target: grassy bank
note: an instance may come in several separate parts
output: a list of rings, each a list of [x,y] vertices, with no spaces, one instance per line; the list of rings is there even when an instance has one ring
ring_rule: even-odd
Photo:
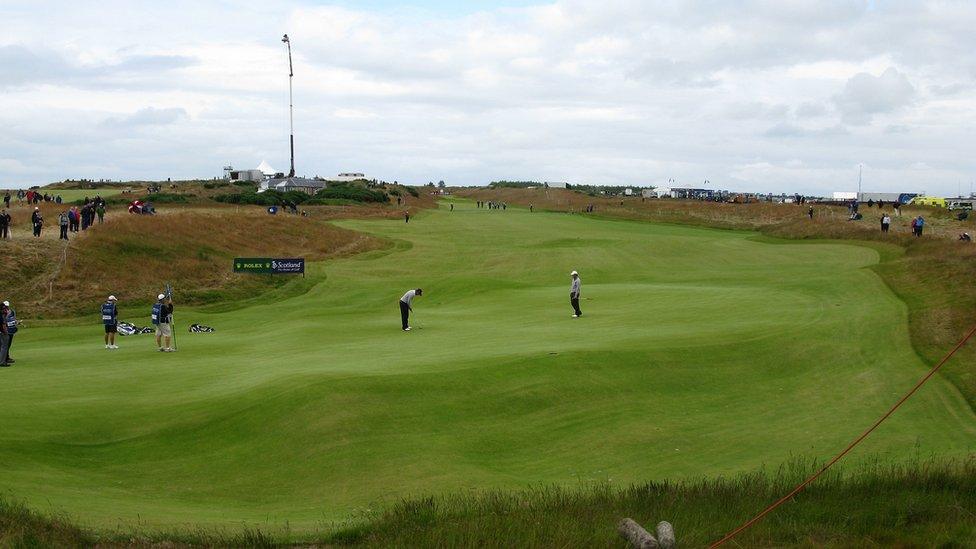
[[[572,488],[546,487],[517,491],[493,491],[405,500],[378,511],[365,510],[356,523],[296,537],[283,530],[242,529],[126,532],[91,532],[78,528],[62,518],[45,518],[21,505],[0,499],[0,546],[47,547],[78,546],[283,546],[311,544],[328,547],[616,547],[624,546],[615,531],[615,523],[627,516],[651,529],[662,519],[674,524],[681,547],[700,547],[721,537],[768,502],[785,493],[812,469],[813,464],[792,463],[779,469],[721,478],[618,486],[611,482],[593,483]],[[731,547],[849,547],[853,546],[960,547],[976,545],[976,466],[972,460],[959,462],[927,461],[895,465],[874,463],[843,474],[832,473],[735,540]]]

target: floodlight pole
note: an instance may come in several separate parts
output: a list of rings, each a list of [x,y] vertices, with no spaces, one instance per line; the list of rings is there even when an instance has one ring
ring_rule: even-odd
[[[292,83],[293,77],[293,67],[290,46],[290,40],[287,34],[282,37],[282,42],[286,44],[288,54],[289,68],[289,111],[290,133],[290,168],[289,177],[295,177],[294,144],[293,104],[293,87]]]

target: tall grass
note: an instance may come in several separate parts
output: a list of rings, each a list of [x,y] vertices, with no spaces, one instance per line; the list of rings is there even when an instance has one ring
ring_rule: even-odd
[[[778,468],[724,478],[652,482],[620,487],[609,482],[582,484],[574,489],[541,486],[513,492],[490,491],[404,500],[382,511],[365,511],[358,523],[295,540],[287,530],[261,530],[245,526],[238,530],[196,530],[144,532],[89,532],[71,525],[65,518],[46,518],[19,504],[0,499],[0,546],[42,547],[69,546],[130,546],[269,547],[299,545],[403,547],[622,547],[614,527],[621,518],[630,517],[651,528],[662,519],[673,523],[681,547],[701,547],[717,539],[794,486],[819,464],[798,460]],[[874,546],[923,547],[970,547],[976,544],[976,460],[961,461],[918,461],[900,464],[876,462],[843,472],[833,471],[736,539],[731,547],[851,547]]]
[[[403,501],[364,524],[338,532],[324,541],[340,545],[416,547],[591,547],[622,546],[613,528],[620,519],[628,516],[651,528],[663,519],[673,523],[681,547],[699,547],[717,539],[794,486],[812,470],[814,463],[793,462],[772,472],[763,471],[729,478],[703,479],[684,482],[653,482],[619,488],[606,482],[572,489],[540,487],[519,492],[489,492],[444,498],[425,498]],[[876,464],[844,474],[832,472],[744,534],[731,546],[758,547],[809,546],[923,546],[966,547],[976,543],[976,465],[972,462],[918,462],[902,465]]]

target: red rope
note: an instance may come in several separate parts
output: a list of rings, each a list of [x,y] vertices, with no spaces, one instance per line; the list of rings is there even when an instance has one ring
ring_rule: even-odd
[[[727,534],[721,539],[711,544],[710,549],[718,548],[759,521],[771,512],[793,497],[813,482],[860,443],[917,391],[976,333],[976,325],[917,383],[917,384],[869,428],[853,441],[841,452],[823,466],[815,473],[798,485],[793,490],[770,505],[758,514]]]

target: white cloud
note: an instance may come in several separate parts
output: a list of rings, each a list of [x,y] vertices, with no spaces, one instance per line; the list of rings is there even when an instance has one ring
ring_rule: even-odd
[[[842,93],[835,98],[835,103],[847,122],[855,124],[869,123],[874,115],[893,112],[909,105],[916,95],[916,90],[905,75],[893,67],[889,67],[881,75],[876,77],[867,73],[856,74],[848,80]]]
[[[70,177],[152,178],[218,176],[222,165],[287,164],[287,77],[281,34],[288,32],[294,46],[297,168],[308,175],[360,170],[386,180],[480,184],[501,177],[654,184],[671,178],[745,190],[827,192],[850,183],[851,166],[863,163],[892,189],[942,186],[949,192],[976,171],[976,163],[967,147],[976,119],[976,4],[959,2],[865,3],[836,0],[821,2],[646,2],[642,0],[546,0],[530,7],[441,11],[437,9],[354,9],[307,1],[265,0],[140,3],[110,0],[97,3],[13,1],[0,42],[0,185],[38,183]],[[918,161],[931,170],[906,170]]]

